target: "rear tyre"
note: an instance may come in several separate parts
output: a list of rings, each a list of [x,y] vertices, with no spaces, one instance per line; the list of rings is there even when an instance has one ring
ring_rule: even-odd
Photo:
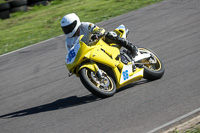
[[[27,5],[27,0],[13,0],[9,2],[11,7],[12,8],[21,6],[26,5]]]
[[[79,71],[80,79],[83,84],[87,89],[88,90],[93,94],[101,98],[105,98],[113,96],[116,92],[116,86],[114,80],[104,72],[102,71],[103,75],[102,73],[102,77],[101,79],[97,78],[96,74],[94,72],[87,68],[84,68]]]
[[[40,2],[42,0],[27,0],[28,2],[28,6],[32,5],[34,3]]]
[[[4,11],[1,11],[0,14],[0,19],[6,19],[10,17],[10,11],[8,10]]]
[[[28,9],[27,5],[22,6],[18,7],[17,7],[10,9],[11,14],[12,13],[21,11],[25,12],[29,10]]]
[[[144,71],[144,78],[150,80],[155,80],[160,79],[163,75],[165,71],[165,70],[164,66],[162,62],[158,56],[155,52],[147,48],[142,47],[138,47],[139,52],[141,50],[146,51],[151,53],[152,57],[150,59],[142,61],[145,63],[147,63],[143,65]]]
[[[40,5],[44,6],[48,5],[48,1],[44,0],[36,3],[34,3],[29,6],[40,6]]]
[[[8,10],[10,7],[9,3],[4,3],[0,4],[0,11]]]

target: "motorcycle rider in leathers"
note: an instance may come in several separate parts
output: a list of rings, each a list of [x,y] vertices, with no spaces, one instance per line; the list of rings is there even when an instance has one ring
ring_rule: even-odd
[[[108,43],[115,43],[122,46],[123,47],[127,48],[131,53],[132,58],[134,58],[137,54],[137,47],[127,40],[118,36],[115,32],[112,31],[105,33],[105,30],[102,28],[100,28],[94,24],[89,22],[80,22],[80,20],[78,16],[74,13],[71,13],[64,16],[61,21],[61,27],[63,31],[66,35],[67,36],[65,42],[66,48],[68,52],[73,46],[80,35],[84,35],[84,37],[82,39],[83,42],[87,44],[88,44],[91,39],[93,40],[97,39],[100,35],[105,34],[104,40]]]

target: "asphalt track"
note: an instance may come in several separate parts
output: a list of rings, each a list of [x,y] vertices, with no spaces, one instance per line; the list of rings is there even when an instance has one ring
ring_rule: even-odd
[[[199,67],[200,63],[200,0],[165,0],[165,1],[137,10],[115,18],[97,24],[103,27],[107,30],[112,30],[122,23],[131,30],[128,39],[139,46],[144,46],[152,49],[158,54],[164,63],[166,71],[162,79],[151,82],[144,80],[140,82],[134,83],[122,89],[113,97],[105,99],[100,99],[92,95],[84,88],[79,79],[74,76],[70,77],[67,76],[68,72],[64,65],[65,55],[64,36],[60,36],[35,45],[0,57],[0,132],[3,133],[145,133],[154,129],[160,126],[200,107],[200,71]]]

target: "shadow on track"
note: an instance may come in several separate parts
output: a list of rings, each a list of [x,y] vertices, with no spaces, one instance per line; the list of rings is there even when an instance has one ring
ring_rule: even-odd
[[[35,114],[50,111],[62,109],[76,106],[89,103],[91,102],[95,102],[96,101],[101,100],[101,98],[99,98],[91,94],[92,95],[88,95],[81,97],[73,96],[55,101],[54,102],[43,105],[38,106],[30,108],[15,112],[7,114],[0,116],[0,118],[8,119],[9,118],[20,117]],[[120,92],[135,86],[147,83],[152,81],[146,80],[143,80],[133,83],[130,84],[117,90],[117,92]]]
[[[60,99],[54,102],[39,106],[30,108],[15,112],[7,114],[0,116],[0,118],[4,118],[6,119],[10,118],[19,117],[35,114],[44,112],[56,110],[61,109],[67,108],[80,105],[85,104],[96,101],[100,100],[101,99],[93,95],[88,95],[86,96],[81,97],[73,96],[67,98],[61,99]]]

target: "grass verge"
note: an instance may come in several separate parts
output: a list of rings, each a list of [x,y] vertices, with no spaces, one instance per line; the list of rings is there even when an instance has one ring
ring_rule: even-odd
[[[181,131],[180,131],[176,129],[173,131],[168,133],[200,133],[200,125],[196,125],[198,126],[191,127],[187,129],[185,129]]]
[[[171,127],[171,128],[161,133],[200,133],[200,115],[197,116],[183,123],[179,123],[181,124],[174,126],[176,127]]]
[[[4,0],[0,0],[0,4],[5,3],[7,2]]]
[[[4,20],[0,20],[0,55],[38,42],[57,36],[63,34],[63,33],[60,27],[60,22],[63,16],[69,13],[74,12],[80,17],[81,21],[86,21],[95,23],[117,16],[128,12],[134,10],[162,1],[163,0],[55,0],[50,5],[45,7],[39,6],[34,8],[28,12],[22,12],[11,14],[11,18]]]

